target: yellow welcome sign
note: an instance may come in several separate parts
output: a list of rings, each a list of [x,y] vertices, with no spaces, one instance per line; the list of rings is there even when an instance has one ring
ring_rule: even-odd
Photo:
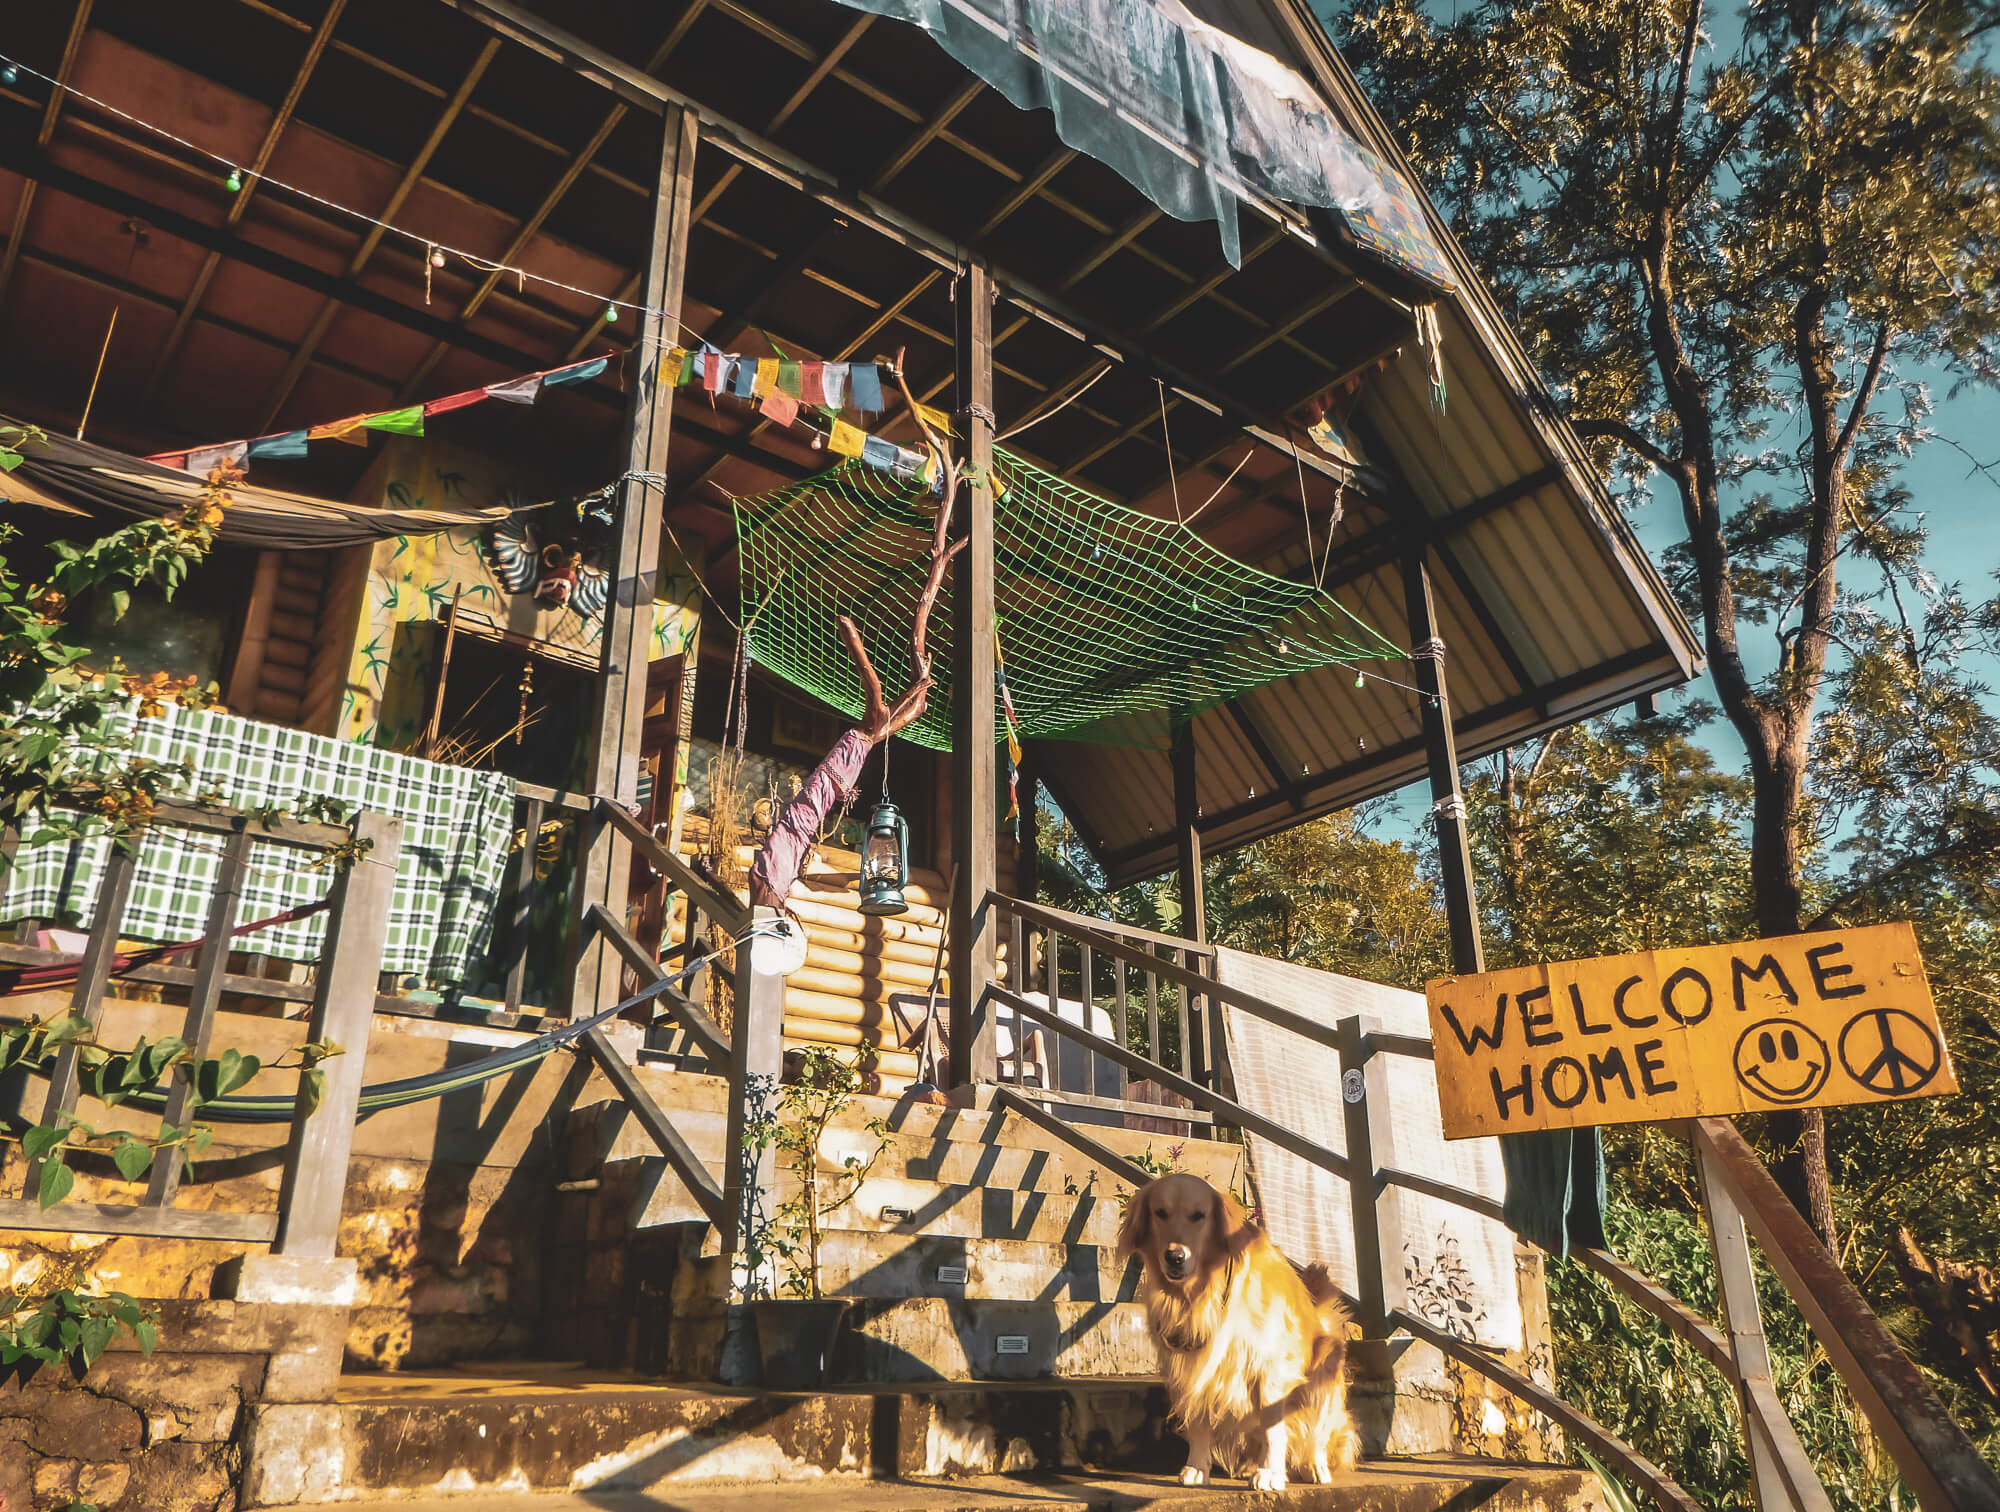
[[[1959,1090],[1910,924],[1900,923],[1730,945],[1654,951],[1435,980],[1427,985],[1445,1135],[1455,1139],[1545,1129],[1895,1100]]]

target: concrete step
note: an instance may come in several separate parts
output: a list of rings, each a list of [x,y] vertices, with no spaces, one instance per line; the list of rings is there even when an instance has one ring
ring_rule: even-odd
[[[1171,1472],[1067,1471],[1056,1473],[1020,1473],[951,1479],[916,1476],[876,1480],[842,1475],[784,1486],[782,1501],[791,1512],[1237,1512],[1253,1502],[1242,1479],[1223,1480],[1204,1488],[1181,1487]],[[1465,1512],[1603,1512],[1608,1505],[1594,1474],[1561,1466],[1512,1464],[1459,1456],[1440,1456],[1365,1464],[1325,1486],[1302,1485],[1254,1496],[1254,1505],[1269,1512]],[[621,1512],[761,1512],[775,1501],[770,1483],[661,1479],[637,1486],[617,1477],[553,1495],[514,1492],[510,1486],[472,1503],[459,1496],[434,1497],[364,1491],[355,1499],[298,1508],[296,1512],[336,1512],[392,1497],[403,1512]],[[670,1503],[653,1494],[653,1485],[671,1491]]]
[[[955,1138],[951,1134],[908,1132],[892,1133],[877,1162],[877,1169],[935,1182],[1005,1185],[1025,1190],[1064,1191],[1091,1179],[1110,1179],[1098,1162],[1022,1120],[983,1116],[978,1126],[966,1125]],[[1224,1141],[1192,1141],[1180,1154],[1178,1168],[1196,1172],[1221,1185],[1244,1186],[1242,1148]],[[658,1151],[634,1119],[619,1116],[620,1103],[594,1104],[605,1140],[607,1160],[655,1157]],[[720,1112],[667,1110],[676,1128],[705,1163],[719,1167],[726,1142],[725,1116]],[[846,1156],[868,1159],[877,1149],[876,1137],[858,1125],[844,1123],[828,1129],[821,1146],[822,1168],[836,1171]],[[1155,1136],[1150,1154],[1165,1160],[1167,1142]]]
[[[918,1297],[906,1299],[858,1298],[850,1308],[839,1360],[843,1378],[876,1383],[946,1380],[1013,1381],[1149,1377],[1157,1371],[1157,1354],[1146,1326],[1143,1307],[1135,1302]]]
[[[1121,1264],[1110,1247],[923,1235],[905,1236],[836,1231],[825,1234],[821,1252],[822,1286],[829,1296],[905,1298],[1066,1300],[1079,1302],[1130,1301],[1135,1297],[1140,1273],[1136,1260]]]
[[[486,1497],[560,1490],[591,1494],[671,1488],[678,1507],[682,1488],[705,1482],[802,1482],[834,1477],[865,1486],[869,1477],[962,1476],[1093,1464],[1165,1469],[1179,1462],[1183,1446],[1166,1428],[1166,1403],[1157,1385],[1145,1381],[1046,1386],[946,1385],[791,1394],[669,1387],[564,1365],[500,1365],[422,1376],[346,1377],[333,1442],[315,1445],[320,1483],[309,1495],[345,1497],[344,1506],[428,1494],[484,1494],[457,1507],[497,1505]]]

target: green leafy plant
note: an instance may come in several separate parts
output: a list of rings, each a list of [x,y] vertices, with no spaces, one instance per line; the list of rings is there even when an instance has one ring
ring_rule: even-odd
[[[64,1288],[38,1300],[18,1291],[5,1303],[0,1303],[0,1368],[67,1362],[80,1377],[122,1332],[134,1340],[143,1354],[150,1356],[158,1337],[158,1311],[121,1292],[98,1294]]]
[[[821,1170],[820,1149],[824,1134],[860,1090],[859,1055],[849,1064],[822,1047],[809,1047],[798,1059],[795,1078],[762,1099],[760,1115],[746,1123],[743,1138],[745,1149],[756,1154],[775,1148],[782,1164],[798,1181],[796,1193],[779,1206],[769,1223],[751,1237],[746,1258],[753,1276],[774,1259],[784,1264],[783,1291],[792,1297],[821,1300],[820,1260],[823,1220],[854,1195],[890,1142],[893,1133],[884,1120],[872,1117],[864,1127],[876,1142],[871,1153],[845,1155],[835,1173]]]
[[[205,1058],[176,1036],[140,1041],[130,1050],[112,1051],[94,1042],[88,1022],[71,1014],[45,1023],[38,1020],[0,1030],[0,1072],[17,1069],[45,1071],[66,1048],[76,1051],[79,1089],[111,1108],[157,1087],[168,1074],[177,1074],[188,1086],[190,1104],[197,1109],[243,1088],[264,1069],[298,1069],[299,1095],[307,1112],[317,1108],[324,1095],[325,1075],[319,1063],[342,1051],[331,1042],[309,1042],[299,1047],[295,1059],[283,1058],[266,1067],[260,1058],[227,1047]],[[37,1197],[44,1212],[64,1200],[74,1187],[75,1174],[67,1160],[78,1149],[106,1153],[125,1180],[141,1180],[162,1152],[177,1152],[188,1168],[213,1139],[205,1124],[165,1125],[150,1139],[123,1129],[100,1129],[69,1112],[52,1123],[27,1125],[14,1134],[37,1175]]]

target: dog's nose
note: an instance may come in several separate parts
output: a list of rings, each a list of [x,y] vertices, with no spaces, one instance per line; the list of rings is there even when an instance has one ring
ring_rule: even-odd
[[[1185,1268],[1190,1258],[1190,1252],[1186,1246],[1173,1243],[1164,1250],[1165,1267],[1172,1273],[1177,1273]]]

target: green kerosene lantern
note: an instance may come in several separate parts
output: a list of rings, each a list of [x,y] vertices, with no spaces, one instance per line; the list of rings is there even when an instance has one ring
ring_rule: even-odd
[[[909,909],[904,893],[908,880],[908,825],[885,790],[869,822],[862,852],[859,910],[867,915],[895,915]]]

